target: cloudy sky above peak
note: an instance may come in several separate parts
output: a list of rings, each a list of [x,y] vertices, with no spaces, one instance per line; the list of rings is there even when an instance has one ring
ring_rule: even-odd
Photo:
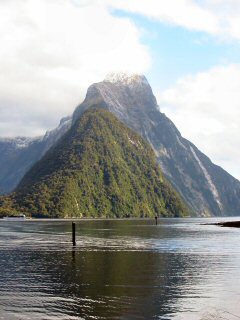
[[[83,100],[88,86],[94,82],[100,81],[111,71],[124,71],[145,73],[158,99],[161,110],[171,118],[185,137],[194,143],[216,163],[240,179],[240,171],[237,162],[240,157],[240,37],[240,0],[171,0],[165,1],[151,0],[3,0],[0,3],[0,37],[1,41],[0,60],[0,136],[37,136],[56,126],[61,117],[71,114],[76,105]]]

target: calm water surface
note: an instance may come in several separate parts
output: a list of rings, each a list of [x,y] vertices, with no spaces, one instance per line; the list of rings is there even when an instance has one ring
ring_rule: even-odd
[[[0,221],[0,319],[8,320],[35,319],[164,319],[174,320],[227,319],[240,320],[240,230],[200,224],[207,222],[220,221],[220,219],[163,219],[159,225],[155,226],[153,221],[148,220],[122,221],[77,221],[77,248],[71,249],[71,221],[37,221],[15,222]]]

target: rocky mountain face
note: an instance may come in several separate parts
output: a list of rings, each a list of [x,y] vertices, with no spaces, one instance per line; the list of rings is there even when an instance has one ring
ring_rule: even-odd
[[[214,215],[237,215],[240,210],[240,182],[234,178],[221,168],[215,165],[189,141],[183,138],[173,123],[160,111],[150,86],[145,77],[140,75],[134,75],[130,76],[123,74],[112,74],[102,82],[91,85],[89,88],[84,102],[78,106],[73,115],[73,122],[90,106],[97,105],[107,109],[114,114],[124,123],[137,132],[152,145],[161,167],[165,175],[172,184],[179,192],[192,209],[199,215],[205,216]]]
[[[26,174],[13,194],[0,197],[1,210],[0,214],[3,214],[5,209],[7,214],[12,211],[28,213],[33,216],[64,217],[152,217],[156,215],[170,217],[188,215],[188,210],[177,193],[162,175],[153,150],[147,142],[117,119],[113,114],[106,110],[99,108],[90,108],[81,115],[70,129]]]
[[[0,138],[0,194],[8,193],[12,191],[17,185],[20,181],[26,172],[30,169],[32,165],[38,161],[55,142],[70,128],[71,124],[71,117],[67,117],[62,119],[58,127],[55,129],[46,133],[43,137],[33,138],[20,137],[12,138]]]

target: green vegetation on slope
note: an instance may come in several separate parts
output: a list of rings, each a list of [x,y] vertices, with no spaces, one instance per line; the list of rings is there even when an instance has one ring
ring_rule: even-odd
[[[27,173],[14,193],[7,197],[0,197],[0,215],[8,214],[10,210],[27,213],[33,216],[62,217],[151,217],[155,215],[164,216],[183,216],[188,211],[179,196],[162,176],[153,151],[148,143],[118,120],[109,112],[103,109],[96,109],[92,108],[85,112],[64,137]]]

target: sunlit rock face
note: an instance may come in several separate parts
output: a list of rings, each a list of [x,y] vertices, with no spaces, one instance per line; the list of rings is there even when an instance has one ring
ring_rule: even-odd
[[[111,74],[102,82],[91,85],[88,90],[84,102],[74,111],[73,119],[77,119],[83,111],[93,105],[99,105],[106,108],[112,112],[129,125],[135,128],[137,127],[138,131],[144,131],[145,126],[149,125],[149,123],[145,123],[146,119],[150,120],[149,116],[157,111],[159,113],[156,99],[149,84],[144,75],[134,75],[116,74],[118,75]]]

